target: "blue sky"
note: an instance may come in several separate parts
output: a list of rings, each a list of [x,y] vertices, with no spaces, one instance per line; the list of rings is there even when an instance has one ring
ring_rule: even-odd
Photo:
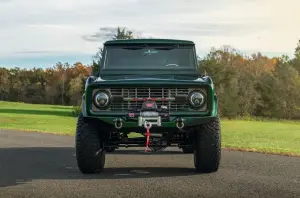
[[[292,56],[297,43],[300,38],[300,26],[298,25],[300,0],[289,0],[285,1],[279,0],[53,0],[49,1],[33,0],[0,0],[0,66],[11,67],[17,66],[30,68],[35,67],[49,67],[60,61],[72,63],[78,61],[89,64],[97,50],[106,39],[105,30],[119,26],[126,27],[134,31],[140,36],[166,38],[175,38],[193,40],[196,44],[198,53],[202,56],[209,52],[211,47],[219,47],[223,45],[229,45],[241,51],[248,53],[259,51],[269,56],[283,54]],[[101,35],[95,40],[87,39],[94,34]]]

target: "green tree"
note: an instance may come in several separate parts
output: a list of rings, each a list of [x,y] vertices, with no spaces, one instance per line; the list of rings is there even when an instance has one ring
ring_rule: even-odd
[[[297,44],[297,48],[296,46],[294,54],[295,55],[294,59],[290,60],[290,64],[300,73],[300,39]]]
[[[9,94],[9,71],[5,68],[0,68],[0,100],[6,100],[8,99],[7,95]]]
[[[122,27],[117,27],[115,31],[116,31],[116,33],[112,35],[112,40],[127,39],[132,39],[136,37],[134,36],[132,31],[131,30],[127,30],[125,27],[121,28]]]

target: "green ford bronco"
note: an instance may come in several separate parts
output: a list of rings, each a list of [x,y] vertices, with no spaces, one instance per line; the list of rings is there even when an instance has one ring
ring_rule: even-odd
[[[218,106],[218,100],[215,94],[213,82],[210,77],[199,74],[197,67],[197,59],[195,45],[192,41],[169,39],[131,39],[127,40],[112,40],[104,43],[102,57],[98,75],[87,77],[84,93],[82,97],[82,111],[78,118],[76,130],[76,157],[79,170],[83,173],[94,173],[103,171],[105,160],[105,154],[121,147],[145,147],[145,151],[159,151],[168,147],[178,147],[185,153],[193,154],[196,172],[212,173],[218,171],[221,155],[221,139],[220,122],[217,110]],[[136,135],[132,136],[133,131]]]

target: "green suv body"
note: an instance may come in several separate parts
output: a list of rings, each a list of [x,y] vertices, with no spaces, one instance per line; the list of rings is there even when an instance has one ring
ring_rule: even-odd
[[[86,80],[85,89],[82,99],[82,112],[78,118],[76,133],[76,155],[79,168],[83,173],[100,172],[104,166],[106,152],[111,152],[120,147],[128,147],[132,146],[143,147],[147,145],[153,152],[168,147],[175,146],[181,148],[184,153],[194,153],[194,166],[198,172],[214,172],[218,170],[221,152],[221,136],[220,123],[218,115],[218,99],[215,93],[213,81],[210,77],[199,74],[195,45],[192,41],[169,39],[131,39],[129,40],[114,40],[105,42],[98,75],[91,76]],[[138,133],[140,137],[127,138],[131,132]]]

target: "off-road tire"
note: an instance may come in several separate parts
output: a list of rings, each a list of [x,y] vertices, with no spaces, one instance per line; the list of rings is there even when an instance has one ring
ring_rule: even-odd
[[[84,118],[81,113],[78,117],[76,129],[76,157],[78,167],[81,172],[85,174],[101,172],[103,170],[105,162],[105,151],[100,148],[102,148],[101,139],[99,134],[99,130],[95,127],[95,121],[85,118]]]
[[[197,126],[195,132],[195,140],[194,161],[194,165],[196,169],[197,172],[208,173],[210,173],[218,171],[219,166],[221,157],[221,132],[220,121],[218,118],[217,120],[209,122],[209,123]]]

